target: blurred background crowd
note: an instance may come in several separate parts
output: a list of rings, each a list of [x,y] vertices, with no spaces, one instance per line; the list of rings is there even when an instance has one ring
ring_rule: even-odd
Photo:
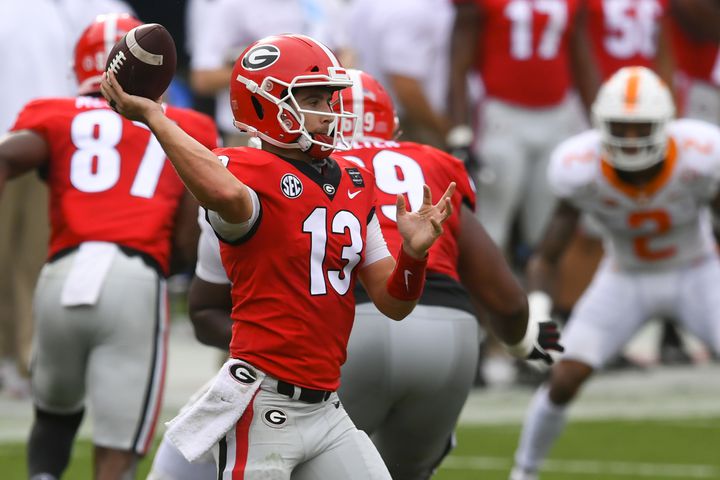
[[[72,95],[77,91],[68,59],[81,32],[99,13],[131,12],[145,23],[161,23],[172,33],[178,48],[178,72],[166,98],[169,103],[206,112],[215,118],[225,145],[240,145],[245,141],[232,124],[227,88],[233,63],[240,52],[252,41],[270,34],[294,32],[307,34],[326,43],[347,67],[361,68],[379,79],[393,95],[402,127],[400,139],[432,144],[463,159],[477,186],[479,219],[522,277],[524,264],[538,242],[555,202],[545,176],[549,153],[560,141],[590,126],[588,109],[602,80],[624,65],[643,65],[654,69],[673,89],[679,117],[693,117],[720,125],[720,0],[420,0],[136,0],[25,0],[0,2],[0,87],[5,99],[0,105],[0,131],[7,132],[25,102],[37,97]],[[29,394],[27,371],[32,332],[31,303],[35,280],[46,256],[48,232],[46,187],[35,175],[28,175],[6,185],[0,205],[0,384],[6,394],[24,399]],[[561,262],[562,275],[555,287],[554,309],[559,318],[566,317],[589,281],[603,251],[594,225],[585,221]],[[660,362],[703,362],[711,360],[701,342],[672,327],[672,319],[658,319],[649,334],[653,348],[627,352],[616,364],[636,366]],[[478,384],[536,382],[534,375],[520,370],[489,338],[478,372]],[[174,275],[172,284],[181,299],[190,271]],[[497,36],[499,18],[512,21],[510,39]]]

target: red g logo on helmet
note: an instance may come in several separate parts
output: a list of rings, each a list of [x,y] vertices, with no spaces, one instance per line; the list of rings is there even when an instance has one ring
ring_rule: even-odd
[[[275,63],[280,58],[280,51],[275,45],[259,45],[249,50],[242,58],[242,64],[245,69],[250,70],[260,70],[268,67]]]

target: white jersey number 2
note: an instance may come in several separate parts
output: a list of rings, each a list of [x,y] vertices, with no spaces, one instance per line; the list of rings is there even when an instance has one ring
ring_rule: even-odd
[[[94,193],[108,190],[117,184],[120,178],[121,168],[121,157],[116,148],[122,138],[122,121],[120,116],[107,110],[93,110],[78,114],[73,120],[71,127],[71,140],[77,149],[71,158],[70,171],[70,181],[75,188],[83,192]],[[152,198],[154,193],[166,160],[165,154],[154,135],[150,135],[148,143],[132,184],[130,194],[137,197]]]

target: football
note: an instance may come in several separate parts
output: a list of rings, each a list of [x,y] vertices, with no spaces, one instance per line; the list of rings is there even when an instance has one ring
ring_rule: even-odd
[[[174,41],[169,32],[161,24],[145,24],[134,28],[118,41],[111,50],[106,63],[106,71],[112,71],[123,90],[128,93],[156,100],[166,91],[176,71],[176,49]]]

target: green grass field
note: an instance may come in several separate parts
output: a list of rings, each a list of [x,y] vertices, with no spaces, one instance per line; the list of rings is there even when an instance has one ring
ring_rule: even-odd
[[[571,422],[555,448],[543,472],[542,480],[672,480],[711,479],[720,480],[720,418],[664,421],[615,421]],[[501,425],[476,427],[464,426],[458,430],[458,447],[444,463],[434,480],[506,480],[519,431],[519,425]],[[26,478],[25,459],[25,448],[23,444],[0,444],[0,478],[4,480],[22,480]],[[80,441],[74,450],[72,463],[65,476],[64,480],[83,480],[91,478],[91,449],[88,441]],[[138,478],[145,478],[150,462],[146,460],[140,465]]]

